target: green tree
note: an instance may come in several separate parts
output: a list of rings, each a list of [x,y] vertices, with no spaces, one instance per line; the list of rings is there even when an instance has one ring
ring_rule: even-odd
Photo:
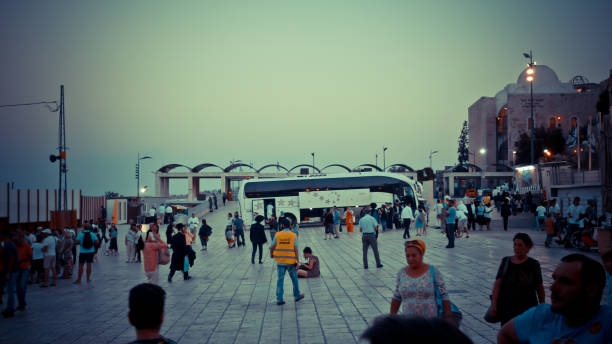
[[[565,152],[566,148],[566,141],[560,128],[548,129],[541,127],[535,129],[534,138],[534,158],[536,163],[544,155],[543,150],[547,149],[552,152],[553,155],[561,154]],[[530,133],[522,132],[520,135],[519,140],[515,142],[516,158],[516,164],[530,164]]]
[[[469,161],[469,129],[467,121],[464,121],[460,135],[458,141],[458,161],[460,165],[462,165]]]

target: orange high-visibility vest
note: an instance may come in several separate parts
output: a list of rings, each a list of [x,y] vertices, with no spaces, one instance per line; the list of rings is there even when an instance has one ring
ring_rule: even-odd
[[[292,232],[288,231],[281,231],[277,232],[275,236],[276,244],[275,248],[273,252],[273,259],[282,264],[297,264],[297,259],[294,246],[295,244],[296,234]]]

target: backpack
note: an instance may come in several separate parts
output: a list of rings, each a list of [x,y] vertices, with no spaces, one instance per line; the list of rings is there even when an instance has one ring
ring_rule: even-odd
[[[164,247],[160,249],[158,253],[158,264],[162,265],[166,265],[167,264],[170,262],[170,256],[169,249],[166,247]]]
[[[136,244],[136,249],[139,250],[143,250],[144,248],[144,242],[141,236],[139,234],[139,236],[138,240]]]
[[[92,248],[94,243],[93,242],[90,232],[84,232],[83,235],[83,242],[82,244],[83,248],[88,249]]]
[[[418,219],[422,222],[425,222],[426,218],[426,213],[423,211],[419,211]]]

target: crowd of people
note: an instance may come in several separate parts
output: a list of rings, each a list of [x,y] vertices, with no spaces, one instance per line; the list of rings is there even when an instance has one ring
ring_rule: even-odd
[[[538,260],[528,256],[535,243],[527,233],[517,233],[512,240],[514,254],[501,259],[492,287],[491,304],[484,319],[501,323],[498,343],[535,342],[572,339],[576,342],[603,343],[612,339],[612,307],[600,304],[604,287],[612,269],[612,251],[601,255],[604,265],[582,254],[571,254],[564,257],[555,270],[551,287],[551,304],[546,304],[542,273]],[[402,333],[411,327],[414,336],[423,340],[434,340],[443,336],[452,342],[471,342],[458,328],[463,316],[453,302],[441,270],[425,261],[426,243],[417,237],[426,235],[429,222],[429,205],[384,204],[379,207],[374,203],[362,208],[360,215],[356,220],[352,209],[329,208],[324,215],[324,240],[339,238],[344,220],[348,234],[353,232],[356,221],[362,234],[363,267],[368,270],[368,251],[372,248],[377,268],[382,268],[377,242],[379,232],[395,229],[403,231],[406,265],[397,272],[394,291],[390,301],[390,315],[379,317],[361,337],[374,343],[399,341]],[[39,228],[32,231],[1,232],[0,300],[6,285],[7,305],[2,313],[4,317],[13,317],[15,312],[26,308],[26,291],[28,284],[39,283],[42,288],[56,285],[58,279],[71,279],[78,261],[77,277],[73,283],[91,282],[92,266],[100,249],[106,255],[117,255],[117,228],[112,224],[108,229],[104,220],[85,222],[81,229],[67,227],[62,231]],[[193,215],[184,223],[174,223],[169,216],[165,242],[161,236],[159,226],[163,220],[152,217],[146,226],[131,224],[125,236],[126,263],[142,263],[147,283],[133,287],[129,297],[129,321],[136,328],[137,340],[133,343],[145,343],[149,340],[165,343],[174,343],[159,333],[163,318],[165,292],[158,286],[160,265],[169,264],[168,283],[178,270],[186,281],[190,279],[189,270],[194,264],[196,253],[193,248],[197,235],[204,251],[213,231],[206,221]],[[225,234],[229,249],[246,246],[244,231],[248,230],[252,246],[251,263],[255,264],[256,253],[262,265],[264,243],[270,242],[270,257],[275,261],[277,272],[276,303],[284,306],[284,277],[288,273],[293,285],[292,296],[295,303],[303,299],[298,279],[320,277],[320,262],[311,247],[304,247],[301,258],[299,250],[299,227],[294,215],[281,212],[279,218],[255,214],[249,228],[238,213],[228,213]],[[447,248],[453,248],[455,238],[468,237],[477,225],[490,229],[490,214],[494,208],[483,200],[455,200],[447,197],[438,202],[433,210],[448,240]],[[554,231],[562,214],[555,202],[539,203],[535,209],[536,223]],[[581,206],[578,197],[567,213],[572,230],[579,230],[590,221],[597,221],[596,213]],[[513,213],[510,199],[499,199],[502,218]],[[424,328],[446,329],[444,333],[428,333]],[[413,222],[416,230],[412,239],[410,229]],[[547,235],[545,245],[549,245],[552,239]],[[503,227],[507,231],[507,219]]]

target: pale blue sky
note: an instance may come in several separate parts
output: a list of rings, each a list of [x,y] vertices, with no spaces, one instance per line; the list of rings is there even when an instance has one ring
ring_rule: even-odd
[[[469,106],[482,96],[492,96],[507,84],[515,81],[526,62],[521,53],[533,49],[537,62],[552,67],[563,81],[580,74],[597,83],[608,77],[612,64],[611,28],[609,24],[611,1],[463,1],[78,1],[25,1],[0,3],[0,104],[59,98],[59,84],[65,84],[69,186],[83,189],[86,194],[99,194],[107,190],[135,194],[134,166],[138,151],[155,158],[144,162],[142,171],[151,171],[172,162],[193,166],[205,161],[227,166],[230,159],[240,159],[258,166],[278,161],[285,166],[311,162],[310,152],[316,152],[317,167],[337,162],[351,166],[375,162],[375,155],[388,145],[387,164],[401,162],[418,169],[427,166],[429,149],[441,151],[434,158],[434,169],[456,163],[457,138]],[[7,152],[0,168],[0,181],[15,181],[18,187],[57,187],[57,166],[46,159],[57,148],[57,116],[40,107],[1,110],[0,142]],[[144,174],[142,184],[153,186],[152,173]],[[181,192],[186,186],[178,181],[171,191]]]

